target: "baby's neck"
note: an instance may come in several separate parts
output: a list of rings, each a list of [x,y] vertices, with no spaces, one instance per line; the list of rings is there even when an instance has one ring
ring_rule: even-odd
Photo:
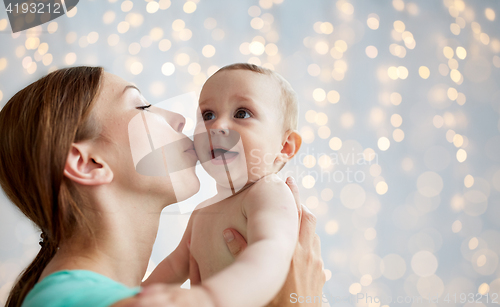
[[[254,181],[248,181],[243,187],[235,189],[231,186],[223,185],[216,183],[217,194],[210,198],[202,202],[197,208],[198,210],[203,208],[222,201],[231,197],[234,197],[240,194],[246,190],[258,181],[269,175],[266,175]]]
[[[230,186],[227,186],[227,184],[223,185],[216,183],[217,194],[212,198],[217,201],[214,202],[216,202],[221,201],[227,198],[238,194],[242,192],[258,181],[269,175],[273,174],[277,174],[273,172],[273,173],[269,174],[253,180],[249,180],[244,186],[240,187],[235,187],[231,184]]]
[[[216,185],[217,191],[217,193],[215,197],[220,201],[227,198],[238,194],[245,190],[255,183],[257,181],[249,181],[242,187],[237,187],[236,190],[233,186],[229,187],[223,186],[219,184]]]

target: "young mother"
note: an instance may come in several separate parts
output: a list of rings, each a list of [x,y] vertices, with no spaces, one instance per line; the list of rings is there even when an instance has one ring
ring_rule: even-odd
[[[42,230],[43,243],[38,255],[20,277],[9,296],[6,306],[214,306],[210,294],[201,286],[195,286],[190,290],[179,289],[179,285],[145,282],[141,291],[141,284],[158,230],[161,211],[165,207],[194,195],[200,187],[194,169],[196,157],[186,153],[191,147],[189,139],[181,133],[185,119],[179,114],[148,106],[136,88],[121,78],[105,72],[99,67],[74,67],[57,70],[21,90],[0,111],[0,182],[7,195],[18,208]],[[165,135],[174,140],[184,140],[175,144],[188,144],[171,148],[167,154],[181,165],[184,170],[164,177],[150,177],[141,175],[135,171],[129,142],[128,125],[131,118],[147,109],[155,114],[158,124],[165,124]],[[315,217],[301,207],[296,184],[288,181],[289,186],[294,194],[301,219],[299,240],[286,284],[270,305],[283,306],[290,304],[290,293],[306,296],[321,295],[324,278],[318,236],[314,233]],[[234,229],[226,229],[224,233],[228,247],[235,256],[246,247],[246,242]]]

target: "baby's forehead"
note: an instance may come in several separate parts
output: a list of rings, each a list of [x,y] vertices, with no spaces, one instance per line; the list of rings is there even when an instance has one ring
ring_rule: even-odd
[[[219,71],[207,80],[202,90],[199,103],[200,107],[206,104],[209,105],[214,103],[218,103],[218,97],[236,104],[237,103],[243,104],[247,102],[249,106],[257,106],[261,111],[265,112],[267,117],[275,121],[275,123],[284,123],[287,116],[287,109],[285,105],[284,88],[278,77],[268,73],[262,73],[245,69],[228,69]]]
[[[259,98],[256,102],[262,103],[263,99],[265,104],[269,104],[273,102],[278,103],[281,98],[282,90],[281,85],[278,79],[272,75],[243,69],[229,69],[220,71],[209,78],[203,87],[201,94],[203,96],[212,96],[217,95],[241,97],[248,97]]]

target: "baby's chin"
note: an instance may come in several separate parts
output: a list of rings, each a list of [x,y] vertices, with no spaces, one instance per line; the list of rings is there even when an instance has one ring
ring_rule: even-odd
[[[229,167],[229,172],[227,172],[224,165],[214,165],[209,161],[202,164],[203,168],[208,174],[211,177],[216,181],[217,185],[227,189],[234,189],[236,192],[247,184],[248,180],[248,172],[245,170],[235,170],[233,166],[233,168]]]

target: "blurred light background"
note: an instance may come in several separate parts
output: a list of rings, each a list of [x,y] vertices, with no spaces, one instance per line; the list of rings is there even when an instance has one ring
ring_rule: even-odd
[[[328,280],[323,291],[328,298],[366,295],[382,297],[452,296],[446,306],[464,305],[459,294],[500,294],[500,120],[500,22],[500,2],[493,0],[413,0],[374,1],[358,0],[318,1],[269,0],[251,1],[155,1],[82,1],[65,16],[29,30],[12,35],[5,10],[0,8],[0,107],[16,92],[54,69],[76,65],[98,65],[137,85],[152,104],[190,91],[198,94],[204,81],[221,66],[236,62],[250,62],[273,69],[288,79],[300,97],[300,129],[304,142],[298,155],[282,172],[282,176],[293,175],[300,185],[302,201],[316,214]],[[37,253],[39,234],[2,193],[0,200],[0,301],[4,302],[15,278]],[[174,206],[166,209],[148,270],[154,268],[179,242],[188,217]],[[339,304],[365,306],[399,305],[434,306],[446,303],[368,303],[364,299]],[[192,203],[207,196],[200,192]],[[489,305],[484,298],[476,306]]]

